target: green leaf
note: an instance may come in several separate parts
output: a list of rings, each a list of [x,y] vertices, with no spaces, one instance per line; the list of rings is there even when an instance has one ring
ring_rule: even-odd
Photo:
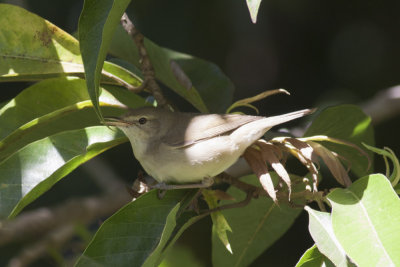
[[[126,137],[119,131],[111,130],[104,126],[99,126],[76,130],[63,132],[34,142],[26,146],[0,163],[0,217],[13,217],[19,213],[22,209],[50,188],[58,181],[69,173],[78,166],[106,150],[114,146],[126,141]]]
[[[248,205],[242,208],[234,208],[221,211],[229,223],[233,233],[228,233],[228,237],[234,254],[230,254],[223,245],[216,234],[213,232],[212,241],[212,260],[214,266],[247,266],[286,232],[300,213],[302,209],[295,209],[290,207],[284,203],[279,203],[279,206],[269,198],[265,197],[261,197],[258,199],[252,199]],[[245,198],[245,194],[241,191],[231,186],[226,193],[236,198],[236,202]],[[258,179],[255,175],[251,175],[240,179],[245,182],[260,186]],[[304,190],[304,185],[299,184],[293,188],[294,193],[300,190]],[[221,205],[233,203],[231,201],[221,201]],[[275,181],[277,181],[277,175],[271,172]],[[300,179],[294,175],[291,175],[291,179]]]
[[[261,4],[261,0],[246,0],[247,5],[249,10],[252,22],[255,23],[257,22],[257,16],[260,4]]]
[[[211,217],[213,222],[213,226],[212,229],[213,235],[217,235],[227,250],[231,253],[232,253],[231,246],[228,239],[227,235],[227,231],[232,232],[232,231],[228,223],[223,215],[220,211],[215,212],[211,213]],[[209,207],[209,209],[214,209],[218,207],[218,199],[215,194],[215,191],[211,190],[203,190],[202,192],[203,196]]]
[[[42,81],[26,89],[0,109],[0,123],[2,126],[0,129],[0,161],[7,157],[19,149],[31,142],[57,133],[63,131],[77,129],[100,124],[93,110],[92,104],[87,93],[85,81],[77,78],[55,78]],[[145,103],[143,99],[138,96],[127,91],[113,86],[107,86],[107,91],[103,90],[100,100],[100,104],[103,108],[103,112],[109,115],[119,115],[126,110],[120,109],[126,106],[141,106]]]
[[[394,191],[386,177],[380,174],[373,174],[362,178],[353,183],[348,189],[336,189],[327,196],[332,205],[332,223],[335,235],[344,249],[347,255],[359,266],[400,266],[400,255],[398,250],[400,247],[400,218],[400,200]]]
[[[305,136],[324,135],[348,141],[362,148],[362,143],[366,143],[372,145],[374,144],[374,134],[370,119],[359,107],[352,105],[342,105],[328,108],[321,112],[308,129],[304,135]],[[371,169],[368,170],[368,159],[358,151],[352,147],[324,142],[324,146],[342,156],[346,159],[344,163],[350,163],[351,170],[359,177],[371,172]],[[373,160],[372,152],[369,152],[370,159]]]
[[[189,247],[184,245],[178,245],[177,243],[177,245],[173,247],[171,251],[167,254],[165,259],[163,260],[159,266],[160,267],[171,267],[188,266],[188,263],[190,263],[190,267],[204,267],[208,266],[206,265],[200,261],[199,260],[196,256],[196,252]]]
[[[172,233],[177,222],[177,218],[184,202],[193,197],[193,191],[181,190],[169,190],[162,199],[158,199],[156,189],[143,195],[134,201],[128,204],[104,222],[87,248],[77,262],[76,266],[142,266],[149,257],[161,243],[165,243]]]
[[[0,71],[0,81],[5,80],[19,80],[36,79],[64,73],[83,73],[83,67],[77,40],[62,30],[46,20],[17,6],[5,4],[0,4],[0,25],[0,54],[1,58]]]
[[[331,216],[329,213],[317,211],[310,208],[311,207],[306,206],[305,209],[309,215],[309,229],[310,233],[318,248],[318,250],[331,260],[336,266],[355,266],[347,260],[347,256],[345,252],[340,244],[336,238],[333,231],[331,220]]]
[[[363,144],[367,149],[373,152],[383,156],[386,166],[386,176],[388,177],[391,182],[392,186],[394,187],[399,183],[400,179],[400,164],[398,159],[395,154],[391,149],[386,147],[383,149],[376,148],[372,146],[366,145],[368,144]],[[390,168],[387,159],[388,157],[392,162],[393,166],[393,170],[391,174],[390,173]]]
[[[223,113],[231,103],[233,96],[234,85],[222,72],[215,64],[206,61],[195,57],[158,46],[149,40],[145,39],[145,45],[155,70],[156,78],[190,103],[200,111],[205,112],[209,111],[217,113]],[[117,29],[109,52],[116,57],[126,60],[140,68],[138,51],[135,44],[120,25]],[[178,80],[170,64],[175,65],[175,62],[189,78],[193,86],[188,89],[182,84]]]
[[[0,4],[0,13],[4,15],[0,19],[3,26],[0,30],[0,55],[2,58],[2,64],[0,64],[0,81],[40,80],[57,76],[73,75],[83,77],[84,69],[78,41],[73,37],[56,26],[32,13],[17,6],[4,4]],[[102,73],[102,82],[125,86],[125,87],[138,86],[141,82],[139,78],[134,74],[122,67],[106,61]]]
[[[335,265],[326,257],[319,251],[316,245],[314,245],[304,253],[299,261],[296,265],[296,267],[334,267]]]
[[[78,27],[78,32],[80,44],[80,49],[85,70],[85,74],[88,91],[96,112],[100,119],[102,120],[102,115],[99,106],[99,101],[98,99],[100,94],[99,89],[101,72],[108,49],[112,40],[113,34],[116,27],[120,21],[122,15],[130,2],[130,0],[107,0],[101,1],[89,0],[85,0],[83,9],[80,16]]]

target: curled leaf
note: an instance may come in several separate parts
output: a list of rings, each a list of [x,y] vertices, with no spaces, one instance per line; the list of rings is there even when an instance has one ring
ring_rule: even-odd
[[[323,160],[330,171],[336,180],[341,184],[347,187],[351,185],[351,181],[346,170],[344,168],[342,164],[339,160],[337,156],[335,156],[333,152],[332,152],[328,149],[320,144],[312,141],[308,141],[308,144],[313,148],[313,152],[317,155]]]
[[[314,192],[318,191],[317,186],[318,188],[318,170],[315,166],[314,162],[316,162],[312,147],[307,143],[295,138],[282,137],[280,138],[274,138],[271,142],[281,144],[294,156],[308,169],[312,176],[313,180],[313,190]]]
[[[262,186],[274,202],[277,202],[277,199],[275,190],[273,182],[268,170],[268,168],[264,161],[260,151],[251,147],[245,151],[245,152],[243,156],[247,162],[259,179],[260,182]]]
[[[275,170],[278,175],[286,184],[288,188],[289,199],[290,201],[291,189],[291,181],[288,173],[283,165],[275,153],[275,151],[279,153],[282,151],[277,150],[276,146],[263,140],[259,140],[256,144],[260,147],[260,150],[263,160],[270,164],[273,169]]]
[[[400,179],[400,164],[398,159],[395,154],[390,148],[386,147],[383,148],[385,149],[380,149],[363,143],[364,146],[368,149],[378,154],[382,155],[385,161],[386,169],[386,176],[389,177],[389,181],[390,180],[393,187],[394,187],[399,183]],[[393,164],[393,170],[391,174],[390,173],[390,169],[389,164],[387,160],[388,157],[392,162]]]
[[[250,106],[256,110],[257,114],[259,113],[257,109],[254,106],[250,105],[249,104],[260,100],[272,95],[280,93],[284,93],[288,95],[290,95],[290,94],[287,90],[283,89],[277,89],[273,90],[268,90],[261,93],[255,96],[239,100],[234,103],[227,109],[226,113],[229,113],[234,109],[238,107],[245,106],[249,107]]]

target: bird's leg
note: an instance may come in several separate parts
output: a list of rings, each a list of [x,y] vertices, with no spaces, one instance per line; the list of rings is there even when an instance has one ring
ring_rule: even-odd
[[[214,184],[214,178],[210,177],[205,177],[202,181],[201,183],[187,184],[169,185],[163,182],[155,185],[153,185],[149,186],[153,189],[165,190],[182,189],[204,188],[207,188]]]

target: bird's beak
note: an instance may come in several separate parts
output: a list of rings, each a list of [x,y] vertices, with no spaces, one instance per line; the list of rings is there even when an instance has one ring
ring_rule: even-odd
[[[124,127],[131,125],[131,123],[124,120],[120,118],[116,117],[104,117],[104,124],[110,126],[120,126]]]

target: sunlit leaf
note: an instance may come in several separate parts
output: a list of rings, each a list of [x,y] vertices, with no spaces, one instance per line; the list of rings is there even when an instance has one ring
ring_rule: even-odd
[[[340,244],[336,238],[333,230],[331,220],[331,216],[329,213],[317,211],[310,208],[311,207],[306,206],[305,209],[309,215],[309,230],[311,235],[317,246],[319,251],[321,252],[333,262],[337,267],[344,266],[355,266],[350,262],[348,261],[347,256],[345,252]]]
[[[126,137],[119,131],[111,130],[104,126],[96,126],[83,129],[63,132],[37,141],[30,144],[21,149],[0,163],[0,218],[13,217],[19,213],[25,206],[33,201],[50,188],[58,181],[80,165],[102,152],[121,143],[126,141]]]
[[[320,252],[316,246],[317,245],[314,245],[304,253],[296,265],[296,267],[334,267],[335,265],[326,257]]]
[[[261,3],[262,0],[246,0],[247,5],[249,10],[252,22],[255,23],[257,22],[257,18],[259,7]]]
[[[227,109],[226,113],[232,113],[230,112],[234,109],[242,106],[254,108],[258,115],[258,113],[259,113],[257,108],[251,105],[250,104],[254,102],[259,101],[270,96],[275,94],[284,93],[288,95],[290,95],[290,94],[287,90],[283,89],[278,89],[274,90],[268,90],[261,93],[255,96],[239,100],[235,102]]]
[[[31,142],[62,131],[77,129],[100,124],[98,119],[93,110],[92,104],[87,93],[85,81],[77,78],[55,78],[45,80],[34,85],[26,89],[0,109],[0,146],[0,161],[24,146]],[[113,86],[107,86],[107,90],[103,90],[100,100],[100,104],[107,115],[119,115],[125,112],[124,107],[129,106],[133,107],[144,105],[144,100],[138,96],[127,91]]]
[[[327,197],[332,205],[332,223],[334,232],[336,237],[349,257],[359,266],[396,266],[400,265],[400,255],[398,251],[400,243],[400,200],[394,191],[389,181],[385,176],[378,174],[373,174],[362,178],[353,183],[349,188],[345,189],[338,188],[329,193]]]
[[[14,5],[0,4],[0,25],[0,54],[1,58],[0,71],[0,80],[17,80],[37,78],[41,75],[53,75],[63,73],[83,73],[83,67],[80,54],[78,41],[67,33],[46,20],[24,9]]]
[[[386,147],[383,149],[376,148],[368,145],[367,144],[363,144],[366,148],[378,154],[383,156],[385,161],[386,167],[386,176],[390,178],[389,179],[391,182],[392,186],[396,186],[399,183],[400,179],[400,164],[398,159],[395,154],[391,149]],[[388,158],[392,161],[393,165],[393,169],[391,173],[390,172],[390,168],[387,161],[387,157]]]

